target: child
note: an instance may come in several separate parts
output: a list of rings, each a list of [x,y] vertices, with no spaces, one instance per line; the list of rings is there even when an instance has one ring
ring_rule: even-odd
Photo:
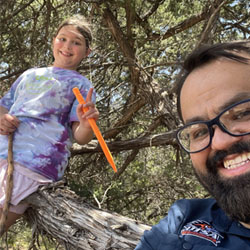
[[[33,68],[26,71],[14,82],[9,91],[0,101],[0,217],[5,200],[5,190],[7,170],[7,156],[8,134],[14,133],[13,153],[14,157],[13,189],[11,203],[6,224],[5,231],[22,215],[29,205],[21,201],[32,193],[36,191],[40,185],[44,185],[53,181],[57,181],[62,178],[67,165],[73,138],[80,144],[88,143],[92,139],[93,135],[92,130],[87,120],[90,118],[98,119],[99,113],[91,99],[94,91],[90,82],[76,71],[81,61],[89,55],[92,36],[88,23],[80,16],[75,16],[63,22],[59,27],[53,40],[53,51],[54,61],[52,67],[38,68]],[[84,115],[82,111],[82,105],[78,104],[72,91],[73,87],[78,87],[87,101],[86,105],[89,109]]]

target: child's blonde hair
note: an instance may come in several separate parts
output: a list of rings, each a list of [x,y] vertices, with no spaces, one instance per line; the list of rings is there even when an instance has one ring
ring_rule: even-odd
[[[56,37],[62,27],[69,25],[73,25],[84,37],[86,42],[86,48],[90,48],[90,45],[93,39],[92,34],[90,27],[90,25],[85,18],[81,15],[75,15],[73,16],[68,18],[61,23],[58,28],[55,35]]]

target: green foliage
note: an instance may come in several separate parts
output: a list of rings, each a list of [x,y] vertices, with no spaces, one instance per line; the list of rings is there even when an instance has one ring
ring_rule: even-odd
[[[34,238],[32,238],[32,231],[25,221],[23,219],[19,219],[16,224],[12,226],[8,233],[3,235],[3,236],[0,240],[0,249],[19,250],[29,250],[27,249],[34,250],[52,250],[56,249],[61,250],[65,249],[62,245],[53,239],[49,238],[48,237],[41,234]],[[38,248],[34,244],[36,241]]]
[[[69,186],[80,196],[85,197],[86,201],[102,208],[114,211],[149,224],[154,224],[167,213],[169,206],[176,200],[181,198],[204,197],[209,196],[196,180],[188,156],[179,150],[173,139],[156,146],[140,147],[140,139],[146,136],[173,131],[180,123],[176,113],[175,98],[175,82],[181,69],[181,64],[186,55],[205,37],[202,43],[213,43],[223,41],[249,38],[249,4],[245,1],[227,1],[221,6],[222,1],[188,0],[134,0],[82,1],[54,0],[14,1],[3,1],[0,12],[0,53],[1,57],[0,70],[0,96],[2,96],[17,77],[29,67],[50,65],[53,61],[51,50],[51,42],[57,25],[67,16],[80,13],[88,17],[92,24],[94,34],[93,51],[87,60],[80,65],[79,72],[87,76],[94,84],[97,94],[97,106],[100,112],[99,126],[107,141],[127,142],[126,140],[138,139],[138,147],[132,146],[127,150],[116,148],[113,154],[118,170],[122,172],[116,177],[101,152],[82,153],[72,157],[65,178]],[[27,232],[27,241],[31,240]],[[14,239],[11,244],[18,243]]]

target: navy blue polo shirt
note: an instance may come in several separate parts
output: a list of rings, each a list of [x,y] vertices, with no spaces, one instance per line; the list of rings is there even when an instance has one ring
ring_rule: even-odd
[[[210,250],[214,249],[219,250],[250,250],[250,229],[245,228],[239,223],[230,219],[218,205],[214,199],[184,199],[178,201],[172,205],[168,213],[168,216],[163,219],[149,231],[145,231],[140,242],[135,250]]]

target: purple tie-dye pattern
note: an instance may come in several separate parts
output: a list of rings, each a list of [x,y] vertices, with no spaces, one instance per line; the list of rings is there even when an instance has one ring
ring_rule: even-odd
[[[78,121],[76,113],[76,107],[78,103],[75,98],[71,88],[78,87],[85,98],[89,89],[93,86],[85,77],[74,71],[51,67],[47,68],[37,68],[28,70],[21,75],[14,83],[10,89],[0,101],[0,105],[8,109],[10,114],[17,116],[21,122],[15,134],[14,143],[14,160],[25,166],[31,170],[55,181],[61,179],[63,175],[68,162],[68,158],[70,155],[70,148],[72,145],[72,139],[71,122]],[[7,136],[0,135],[0,158],[7,159]],[[94,95],[93,101],[96,100]]]

